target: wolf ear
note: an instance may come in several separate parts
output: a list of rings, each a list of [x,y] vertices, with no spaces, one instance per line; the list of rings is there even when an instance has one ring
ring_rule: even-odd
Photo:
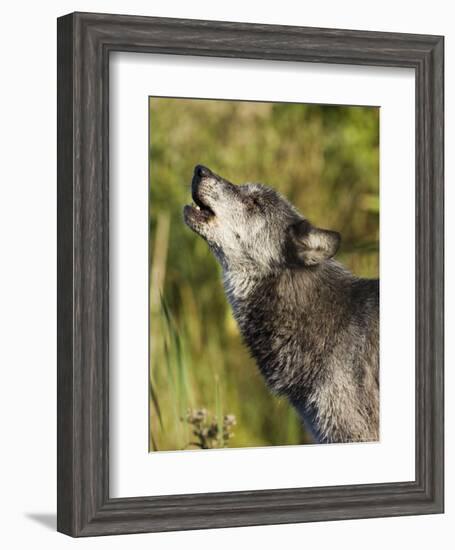
[[[334,256],[339,248],[341,237],[337,232],[314,227],[308,220],[301,220],[289,227],[288,244],[288,251],[291,261],[300,265],[313,266],[318,264]]]

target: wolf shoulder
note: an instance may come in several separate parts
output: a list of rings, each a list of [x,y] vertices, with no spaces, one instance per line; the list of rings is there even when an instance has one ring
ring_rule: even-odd
[[[380,294],[380,283],[379,279],[374,279],[354,278],[351,284],[351,306],[354,313],[361,314],[362,311],[373,316],[376,316],[379,320]]]

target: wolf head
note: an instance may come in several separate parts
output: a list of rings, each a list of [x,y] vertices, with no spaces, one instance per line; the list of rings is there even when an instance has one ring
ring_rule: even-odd
[[[197,165],[194,170],[192,182],[192,197],[195,204],[184,206],[184,222],[194,231],[206,240],[225,270],[242,271],[254,270],[256,274],[264,273],[289,267],[302,267],[312,268],[332,257],[337,252],[341,236],[336,232],[314,227],[283,197],[274,190],[261,184],[252,183],[236,186],[203,166]]]

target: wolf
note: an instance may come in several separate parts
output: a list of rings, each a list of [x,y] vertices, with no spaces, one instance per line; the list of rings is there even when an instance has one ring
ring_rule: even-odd
[[[184,220],[188,227],[204,239],[222,267],[224,289],[243,338],[272,393],[286,397],[295,408],[317,443],[336,443],[378,441],[379,437],[379,280],[358,278],[333,258],[339,249],[341,238],[338,232],[316,227],[289,202],[274,189],[258,183],[235,185],[200,164],[194,170],[191,185],[193,204],[184,206]]]

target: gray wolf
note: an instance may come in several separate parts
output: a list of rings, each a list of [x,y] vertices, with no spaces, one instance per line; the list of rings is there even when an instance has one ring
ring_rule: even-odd
[[[374,441],[379,439],[379,280],[357,278],[333,258],[340,245],[340,233],[315,227],[282,196],[274,190],[261,184],[235,185],[198,164],[194,170],[192,185],[193,204],[184,207],[184,222],[206,241],[222,267],[224,288],[244,340],[271,391],[288,398],[318,443]]]

